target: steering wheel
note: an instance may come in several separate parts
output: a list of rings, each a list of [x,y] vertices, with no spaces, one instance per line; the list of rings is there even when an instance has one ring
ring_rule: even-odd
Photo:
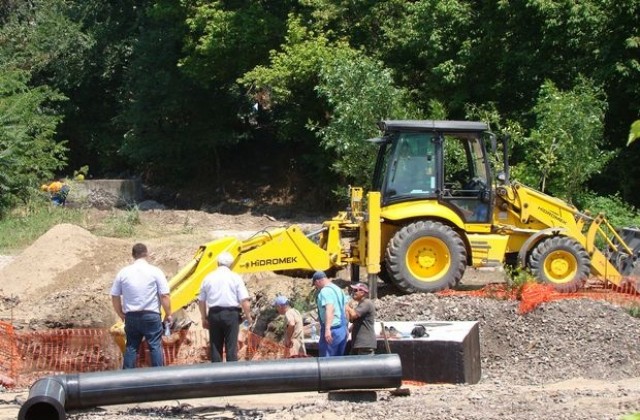
[[[487,189],[487,185],[486,184],[481,178],[477,177],[473,177],[469,182],[465,184],[464,189],[465,190],[471,190],[482,191]]]

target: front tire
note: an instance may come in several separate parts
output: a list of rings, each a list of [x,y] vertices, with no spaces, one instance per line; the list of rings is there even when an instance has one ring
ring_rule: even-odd
[[[555,236],[546,239],[537,244],[530,255],[529,261],[529,265],[534,276],[543,283],[550,284],[559,292],[568,293],[574,292],[583,286],[590,273],[590,259],[588,254],[584,248],[575,240],[567,237]]]
[[[388,273],[396,287],[406,293],[422,292],[429,293],[453,287],[459,282],[465,272],[467,256],[466,249],[460,236],[450,227],[438,222],[428,221],[419,221],[410,224],[399,230],[388,243],[385,255],[385,263]]]

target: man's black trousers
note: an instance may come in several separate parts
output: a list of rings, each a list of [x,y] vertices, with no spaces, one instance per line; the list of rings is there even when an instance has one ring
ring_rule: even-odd
[[[225,351],[226,361],[238,361],[237,350],[237,343],[240,321],[240,309],[236,307],[226,308],[228,307],[210,307],[208,313],[209,333],[211,352],[211,362],[222,362],[223,346]]]

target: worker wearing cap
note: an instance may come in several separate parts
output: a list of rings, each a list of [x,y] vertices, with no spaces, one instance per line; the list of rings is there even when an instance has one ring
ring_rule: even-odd
[[[288,298],[285,296],[277,296],[274,302],[278,314],[283,315],[285,319],[285,331],[284,336],[285,356],[289,357],[306,356],[306,349],[304,345],[303,319],[299,311],[291,307]]]
[[[320,357],[341,356],[345,354],[347,339],[347,330],[348,322],[346,317],[345,308],[348,299],[339,287],[329,280],[324,272],[316,271],[312,278],[312,283],[318,291],[316,301],[320,323],[320,336],[318,347]]]
[[[347,314],[349,321],[353,322],[351,333],[351,354],[356,355],[373,355],[377,346],[377,341],[374,327],[376,311],[374,302],[369,297],[369,290],[368,286],[362,283],[357,283],[350,286],[352,290],[354,300],[358,303],[356,307],[347,306]]]
[[[237,361],[238,336],[241,317],[243,311],[246,319],[250,325],[252,321],[248,291],[241,276],[230,270],[235,258],[229,252],[223,252],[217,258],[218,268],[206,276],[203,280],[198,299],[198,304],[201,315],[203,328],[209,330],[211,357],[211,362],[222,362],[223,347],[226,354],[226,361]]]

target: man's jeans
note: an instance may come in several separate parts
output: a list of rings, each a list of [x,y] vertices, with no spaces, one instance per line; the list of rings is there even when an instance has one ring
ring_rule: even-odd
[[[346,326],[342,325],[338,327],[331,328],[332,342],[331,344],[327,343],[325,336],[325,326],[321,325],[320,339],[318,345],[319,357],[344,356],[348,339]]]
[[[143,338],[146,340],[149,347],[152,366],[164,366],[162,340],[163,329],[160,314],[149,311],[141,311],[139,312],[132,312],[125,314],[125,323],[126,345],[124,356],[124,369],[135,368],[138,350]]]

